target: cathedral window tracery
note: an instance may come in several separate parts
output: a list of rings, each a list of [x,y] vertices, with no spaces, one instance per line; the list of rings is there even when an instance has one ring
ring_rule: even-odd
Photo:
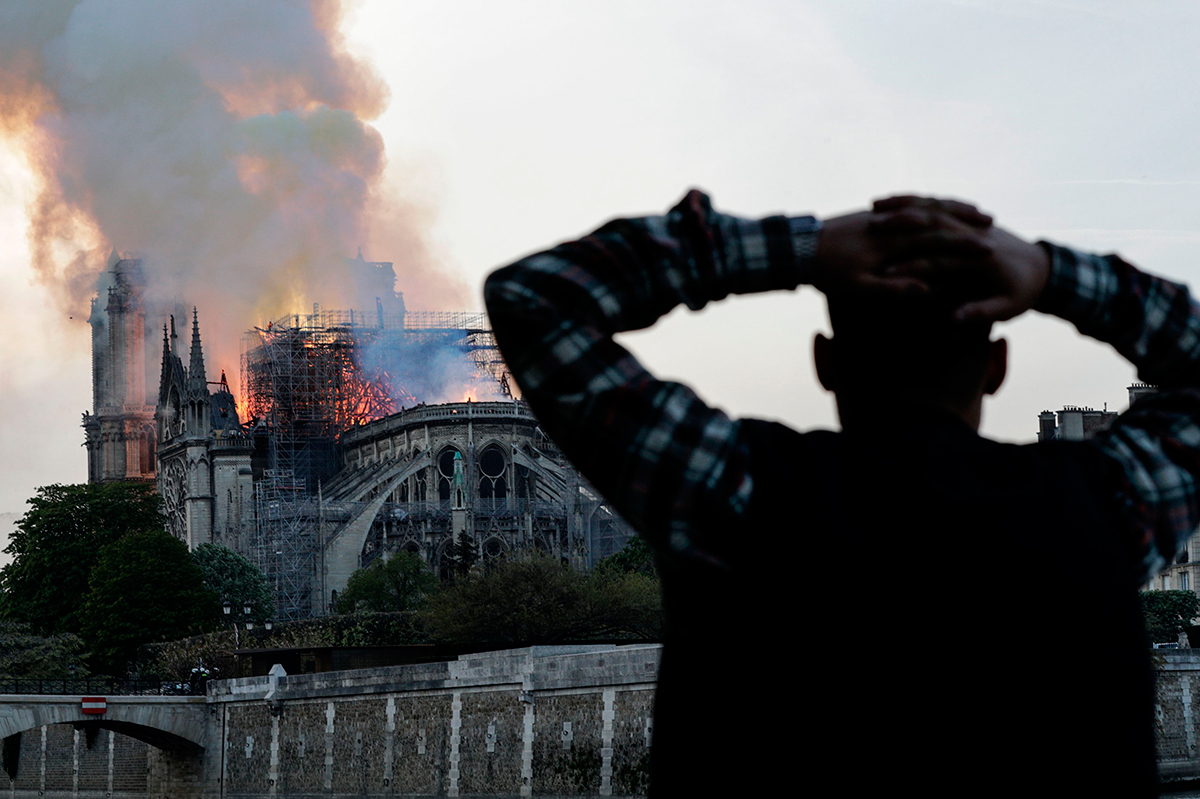
[[[462,453],[454,447],[447,447],[439,454],[437,462],[438,468],[438,497],[443,504],[448,503],[454,498],[454,507],[462,507],[463,502],[462,489]]]
[[[500,504],[506,499],[508,486],[506,477],[507,463],[503,453],[499,446],[491,445],[484,450],[479,459],[478,466],[480,474],[478,484],[478,496],[483,500],[490,500],[492,505]]]

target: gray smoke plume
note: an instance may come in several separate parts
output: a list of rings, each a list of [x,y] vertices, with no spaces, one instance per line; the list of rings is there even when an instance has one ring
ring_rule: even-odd
[[[29,231],[36,278],[55,292],[67,314],[82,319],[111,249],[130,250],[143,259],[152,300],[199,305],[210,364],[237,374],[238,335],[250,326],[319,301],[328,308],[363,305],[336,266],[363,244],[396,263],[400,289],[407,291],[410,305],[458,305],[460,283],[433,273],[414,214],[399,215],[372,229],[385,159],[382,138],[368,122],[384,109],[388,92],[377,74],[347,53],[337,28],[342,11],[340,0],[41,0],[0,5],[0,117],[3,133],[22,142],[41,184]]]
[[[361,363],[364,374],[388,387],[399,406],[410,406],[417,402],[429,404],[466,401],[503,401],[507,399],[496,380],[476,367],[472,360],[463,353],[461,343],[454,336],[440,340],[378,340],[362,346]]]

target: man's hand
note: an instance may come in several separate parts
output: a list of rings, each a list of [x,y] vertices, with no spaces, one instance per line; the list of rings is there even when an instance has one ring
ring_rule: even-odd
[[[920,258],[960,262],[974,262],[991,255],[991,246],[983,236],[992,219],[965,204],[957,203],[960,208],[926,207],[911,207],[883,213],[861,212],[826,219],[822,225],[811,283],[827,295],[861,292],[887,293],[901,295],[928,292],[931,286],[914,263]],[[888,270],[888,266],[901,263],[913,267],[907,270]]]
[[[962,295],[953,316],[960,321],[1002,321],[1016,317],[1033,307],[1049,279],[1050,258],[1044,249],[995,226],[980,231],[970,220],[973,207],[955,201],[903,196],[876,201],[873,210],[889,214],[875,224],[875,231],[899,233],[915,225],[927,224],[936,218],[941,226],[956,229],[963,235],[974,232],[991,249],[988,257],[969,259],[944,257],[932,252],[921,252],[915,238],[910,251],[915,257],[897,260],[883,270],[883,274],[896,280],[916,280],[926,288],[942,288]],[[959,213],[946,213],[953,207]]]

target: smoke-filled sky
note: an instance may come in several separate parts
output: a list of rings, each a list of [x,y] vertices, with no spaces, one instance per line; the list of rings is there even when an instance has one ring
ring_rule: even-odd
[[[199,305],[210,371],[236,373],[237,336],[247,325],[316,301],[335,308],[342,288],[323,279],[325,265],[362,247],[367,258],[394,261],[409,308],[478,309],[478,290],[488,269],[597,226],[610,216],[663,211],[693,185],[708,190],[720,209],[747,215],[849,211],[880,195],[913,191],[971,198],[1018,233],[1111,252],[1188,283],[1200,278],[1200,150],[1197,146],[1200,11],[1185,3],[1052,0],[623,1],[583,4],[542,0],[389,2],[338,3],[81,0],[0,5],[0,316],[0,513],[18,511],[37,485],[86,479],[79,413],[91,406],[86,301],[88,281],[113,246],[145,255],[168,298]],[[832,404],[813,379],[809,346],[826,319],[817,294],[801,293],[731,300],[697,314],[675,313],[655,330],[628,338],[654,369],[693,382],[706,397],[736,414],[775,417],[801,428],[834,425]],[[984,432],[1008,440],[1032,440],[1039,410],[1073,404],[1122,408],[1133,371],[1104,346],[1084,341],[1059,321],[1032,316],[1004,326],[1013,358],[1008,385],[985,411]]]

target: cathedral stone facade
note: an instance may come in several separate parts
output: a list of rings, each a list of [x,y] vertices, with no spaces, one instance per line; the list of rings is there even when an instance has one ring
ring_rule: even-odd
[[[540,550],[584,569],[621,548],[631,532],[545,437],[527,406],[517,400],[419,405],[370,421],[319,431],[334,460],[328,474],[310,481],[283,462],[279,419],[242,420],[226,379],[208,381],[197,309],[192,309],[190,348],[185,351],[176,334],[176,321],[185,319],[183,308],[147,308],[140,261],[113,255],[99,296],[92,303],[94,409],[84,415],[90,481],[154,480],[163,499],[166,529],[193,549],[204,543],[219,543],[245,555],[267,575],[275,591],[277,617],[289,620],[327,613],[355,570],[400,551],[416,553],[434,572],[446,576],[466,562],[477,562],[524,550]],[[311,402],[332,402],[324,393],[356,379],[340,371],[332,383],[311,388]],[[460,354],[467,366],[484,330],[463,331]],[[394,281],[391,265],[368,263],[359,258],[347,268],[375,270]],[[159,329],[163,338],[157,371],[149,366]],[[307,386],[307,361],[301,360],[295,382]],[[293,430],[285,444],[302,448],[307,442]],[[295,399],[284,391],[275,402]]]
[[[161,376],[155,417],[158,459],[158,489],[164,501],[167,529],[193,549],[203,543],[219,543],[241,552],[253,523],[252,439],[242,428],[235,401],[224,377],[210,393],[206,375],[198,319],[194,309],[189,364],[186,369],[177,351],[173,317],[169,334],[164,327]]]
[[[543,434],[528,406],[518,401],[451,403],[413,408],[346,432],[342,437],[343,469],[326,488],[325,500],[332,509],[343,503],[357,503],[362,509],[331,537],[325,553],[327,587],[336,591],[356,568],[403,550],[417,555],[444,577],[454,569],[464,546],[469,547],[468,559],[486,560],[516,551],[536,549],[585,568],[620,549],[632,533]]]

